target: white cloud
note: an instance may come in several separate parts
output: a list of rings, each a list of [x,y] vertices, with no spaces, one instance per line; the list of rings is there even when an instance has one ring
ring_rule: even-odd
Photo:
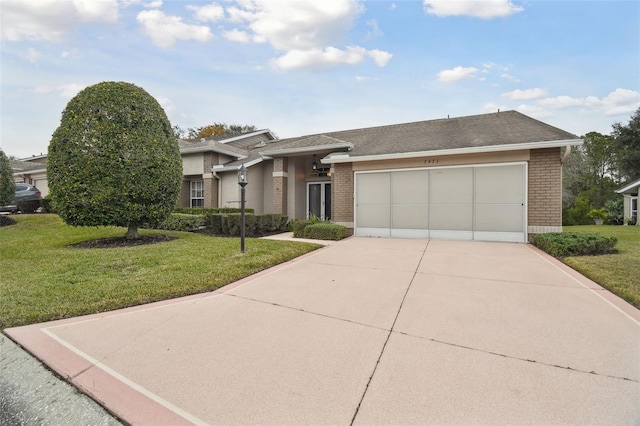
[[[423,0],[425,12],[439,17],[456,16],[470,16],[484,19],[488,19],[508,16],[519,12],[524,9],[513,4],[511,0]]]
[[[174,103],[168,98],[163,96],[160,96],[156,98],[156,99],[163,109],[164,109],[165,113],[173,112],[177,109]]]
[[[206,26],[185,24],[180,17],[174,16],[169,16],[158,10],[141,11],[136,18],[142,27],[143,33],[150,37],[153,43],[160,47],[167,48],[172,47],[177,40],[194,40],[200,42],[205,42],[213,38],[210,28]]]
[[[74,96],[87,86],[76,83],[71,83],[69,84],[65,84],[58,87],[58,92],[59,90],[61,98],[62,97],[69,98],[75,97]]]
[[[230,40],[245,42],[268,43],[283,54],[271,61],[271,66],[281,70],[304,69],[320,69],[341,65],[353,65],[361,63],[365,57],[369,57],[379,66],[386,66],[393,54],[376,49],[368,50],[359,46],[339,46],[346,38],[348,32],[365,10],[358,0],[309,0],[301,1],[240,0],[236,6],[225,9],[230,21],[238,24],[240,28],[225,32],[224,36]],[[374,19],[366,23],[371,29],[367,37],[375,37],[383,35]]]
[[[224,18],[224,11],[223,7],[215,3],[203,6],[198,6],[188,5],[187,8],[195,12],[196,19],[202,22],[215,22],[220,20]]]
[[[450,82],[455,82],[466,79],[473,78],[476,73],[477,73],[478,69],[474,67],[467,67],[457,66],[452,69],[448,70],[444,70],[438,73],[438,81],[449,83]]]
[[[117,0],[40,0],[36,1],[12,0],[2,0],[2,27],[0,31],[0,39],[9,41],[32,40],[40,40],[52,42],[60,42],[66,34],[72,31],[74,27],[82,23],[96,22],[115,23],[118,18],[118,5]]]
[[[28,48],[25,56],[29,63],[35,64],[41,56],[40,52],[33,48]]]
[[[384,36],[384,34],[380,29],[377,21],[375,20],[368,20],[366,23],[367,26],[370,27],[370,31],[367,34],[367,39]]]
[[[483,106],[483,111],[490,112],[505,111],[511,109],[505,106],[492,103],[488,103]]]
[[[514,83],[519,83],[522,81],[516,77],[506,73],[503,73],[500,77]]]
[[[223,32],[223,37],[228,40],[243,43],[247,43],[251,41],[251,37],[247,32],[236,29],[231,30]]]
[[[356,76],[355,78],[357,82],[373,81],[377,81],[379,79],[375,77],[361,76]]]
[[[521,90],[520,89],[509,92],[503,93],[500,96],[505,99],[510,100],[526,100],[537,99],[542,98],[547,95],[547,92],[543,89],[538,88],[529,89]]]
[[[535,105],[531,105],[521,104],[514,109],[526,115],[536,118],[541,118],[553,116],[555,115],[551,112],[539,106]]]
[[[324,49],[294,50],[289,51],[284,55],[272,61],[272,66],[277,69],[283,70],[296,69],[317,69],[326,68],[331,66],[345,64],[352,65],[361,63],[367,53],[366,49],[357,46],[353,46],[343,50],[332,47],[328,47]]]
[[[380,67],[385,67],[394,55],[390,53],[385,51],[374,49],[367,52],[367,55],[373,59],[376,64]]]
[[[576,98],[568,96],[560,96],[542,99],[537,102],[537,105],[553,109],[562,109],[576,107],[581,107],[585,111],[592,111],[601,113],[607,115],[615,115],[634,112],[640,105],[640,92],[622,88],[618,88],[601,99],[595,96],[588,96],[584,98]]]

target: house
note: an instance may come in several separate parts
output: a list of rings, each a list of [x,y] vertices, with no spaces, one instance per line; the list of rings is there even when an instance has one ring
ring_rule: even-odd
[[[618,193],[623,195],[624,205],[624,212],[623,216],[625,225],[630,223],[640,226],[640,222],[638,219],[638,198],[640,186],[640,179],[639,179],[624,186],[616,191]]]
[[[185,180],[180,205],[210,207],[239,206],[240,188],[237,184],[237,170],[243,164],[248,168],[247,205],[256,211],[286,214],[293,219],[303,219],[313,215],[342,224],[357,236],[436,238],[525,242],[531,233],[561,232],[562,162],[568,158],[570,147],[583,144],[577,136],[513,111],[324,133],[276,140],[268,129],[226,140],[205,139],[197,142],[181,142]]]
[[[40,191],[44,198],[49,192],[48,188],[46,172],[46,155],[41,155],[25,158],[18,160],[10,160],[10,162],[13,172],[14,179],[16,183],[27,183],[36,186]]]
[[[237,181],[237,170],[243,165],[249,169],[249,183],[246,187],[246,206],[258,213],[275,213],[288,215],[290,219],[304,219],[312,215],[346,226],[351,233],[359,236],[456,239],[525,242],[532,233],[562,232],[562,162],[567,159],[572,147],[583,143],[577,136],[514,111],[339,131],[279,139],[268,129],[229,138],[215,137],[192,141],[179,140],[184,179],[178,205],[186,207],[240,207],[240,187]]]

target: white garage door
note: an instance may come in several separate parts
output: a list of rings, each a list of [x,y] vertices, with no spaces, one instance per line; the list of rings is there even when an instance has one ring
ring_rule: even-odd
[[[504,165],[483,165],[459,167],[372,172],[357,172],[355,176],[355,235],[362,236],[462,239],[467,240],[503,241],[525,242],[525,206],[526,164],[519,163]]]

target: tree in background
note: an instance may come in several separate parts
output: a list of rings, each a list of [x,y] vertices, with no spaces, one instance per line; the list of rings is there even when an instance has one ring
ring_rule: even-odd
[[[213,124],[195,128],[190,128],[186,131],[178,126],[174,126],[174,131],[179,138],[185,138],[188,140],[194,140],[216,136],[223,136],[226,138],[230,138],[244,134],[254,132],[258,130],[255,125],[241,125],[235,124],[229,125],[225,123],[215,123]]]
[[[15,197],[15,184],[13,176],[13,172],[9,158],[5,154],[1,148],[0,150],[0,206],[8,205]]]
[[[597,132],[590,132],[583,136],[584,144],[575,150],[563,167],[563,224],[568,225],[588,224],[593,223],[587,215],[592,209],[599,209],[605,207],[609,201],[614,200],[619,196],[614,191],[619,185],[617,177],[617,153],[616,146],[613,136],[603,135]]]
[[[66,223],[75,226],[104,226],[111,225],[128,227],[126,237],[130,239],[139,238],[138,227],[144,224],[155,224],[167,217],[176,205],[182,181],[181,157],[175,135],[164,111],[157,101],[143,89],[132,84],[121,82],[103,82],[84,89],[69,102],[63,112],[60,125],[53,134],[49,147],[47,162],[49,188],[56,211]]]
[[[624,181],[630,181],[640,177],[640,108],[638,108],[632,116],[628,124],[624,125],[617,123],[613,124],[613,136],[615,141],[618,157],[619,177]]]

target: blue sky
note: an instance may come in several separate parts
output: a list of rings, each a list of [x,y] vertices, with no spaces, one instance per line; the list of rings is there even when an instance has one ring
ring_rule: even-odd
[[[1,0],[0,97],[0,145],[7,155],[22,157],[44,153],[66,103],[83,88],[102,81],[128,81],[145,89],[161,103],[173,124],[186,128],[221,122],[269,128],[281,138],[315,133],[514,109],[578,135],[593,131],[609,134],[614,121],[626,123],[640,104],[640,1],[440,0],[435,1],[282,0],[222,0],[212,1],[126,0]]]

